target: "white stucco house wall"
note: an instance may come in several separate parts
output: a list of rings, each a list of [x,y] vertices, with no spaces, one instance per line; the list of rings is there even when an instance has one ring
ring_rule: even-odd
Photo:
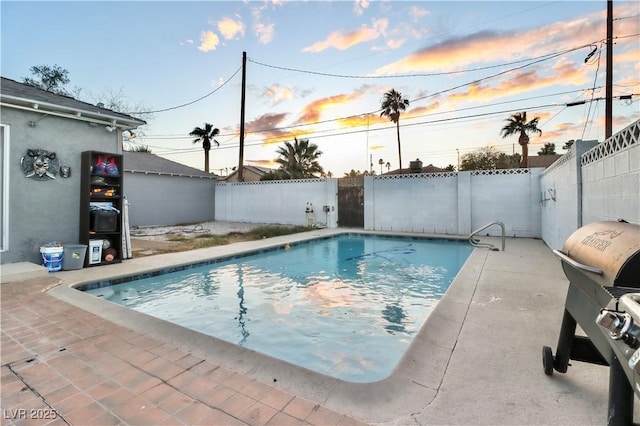
[[[52,241],[73,244],[79,242],[79,225],[81,166],[81,152],[90,150],[121,154],[123,133],[146,123],[142,120],[68,97],[46,91],[5,78],[0,79],[0,217],[0,263],[29,262],[41,264],[40,246]],[[40,150],[50,155],[48,172],[40,176],[25,172],[25,159],[29,160],[29,153]]]

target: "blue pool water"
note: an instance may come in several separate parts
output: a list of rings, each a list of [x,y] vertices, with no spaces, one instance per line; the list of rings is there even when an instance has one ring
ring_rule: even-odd
[[[136,310],[328,375],[352,382],[370,382],[382,379],[389,375],[428,316],[472,251],[472,247],[466,242],[412,238],[394,238],[368,235],[348,234],[294,245],[190,268],[166,274],[85,290],[89,293]]]

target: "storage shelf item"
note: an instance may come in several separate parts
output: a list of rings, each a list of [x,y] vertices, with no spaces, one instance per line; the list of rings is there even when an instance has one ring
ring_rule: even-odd
[[[85,260],[85,266],[95,266],[122,262],[123,258],[122,238],[123,234],[122,224],[123,194],[123,155],[96,151],[86,151],[81,154],[81,186],[79,231],[80,243],[85,244],[89,247],[89,253]]]

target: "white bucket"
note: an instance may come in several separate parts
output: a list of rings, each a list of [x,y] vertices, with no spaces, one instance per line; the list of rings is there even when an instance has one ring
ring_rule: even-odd
[[[50,247],[41,246],[40,249],[43,261],[43,265],[48,268],[49,272],[56,272],[61,270],[62,266],[63,254],[64,250],[62,246],[58,246]]]

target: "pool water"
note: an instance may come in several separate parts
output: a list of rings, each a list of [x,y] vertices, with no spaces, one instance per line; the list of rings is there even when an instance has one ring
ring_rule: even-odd
[[[330,376],[353,382],[370,382],[380,380],[389,375],[474,248],[466,242],[415,238],[394,238],[369,235],[347,234],[334,237],[311,241],[160,275],[87,290],[91,294],[145,313]]]

